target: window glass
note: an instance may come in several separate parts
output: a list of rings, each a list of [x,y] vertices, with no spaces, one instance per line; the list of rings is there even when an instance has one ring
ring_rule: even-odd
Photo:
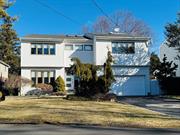
[[[55,54],[55,45],[49,45],[50,50],[50,54],[53,55]]]
[[[53,71],[31,71],[31,77],[32,83],[33,81],[35,85],[36,84],[36,80],[37,78],[37,83],[44,83],[49,84],[49,83],[53,84],[55,80],[55,72]]]
[[[117,54],[128,54],[135,53],[135,48],[134,43],[127,43],[115,42],[113,43],[112,44],[112,53]]]
[[[134,44],[129,44],[128,47],[128,53],[135,53],[135,48]]]
[[[44,44],[46,45],[43,45],[44,50],[44,54],[49,54],[49,52],[48,45]]]
[[[92,51],[93,50],[93,46],[91,45],[84,45],[84,50],[87,51]]]
[[[51,84],[54,83],[55,79],[55,75],[54,71],[50,71],[49,73],[50,81]]]
[[[71,84],[66,84],[66,87],[71,87]]]
[[[69,81],[67,82],[71,81],[71,78],[66,78],[66,81]]]
[[[83,45],[75,45],[75,50],[79,51],[83,51]]]
[[[34,85],[36,82],[36,75],[34,71],[32,71],[31,74],[31,80],[33,83]]]
[[[36,84],[36,78],[35,77],[31,77],[31,80],[33,84]]]
[[[42,83],[42,72],[37,72],[38,82],[38,83]]]
[[[36,54],[36,45],[32,44],[31,45],[31,54]]]
[[[42,45],[37,45],[37,48],[38,54],[42,54]]]
[[[65,50],[73,50],[73,45],[65,45]]]

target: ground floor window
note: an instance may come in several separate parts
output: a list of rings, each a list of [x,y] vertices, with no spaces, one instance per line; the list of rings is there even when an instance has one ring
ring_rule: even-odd
[[[34,84],[43,83],[50,84],[48,83],[53,83],[55,80],[55,71],[39,71],[33,70],[35,71],[31,71],[31,79],[33,83]]]

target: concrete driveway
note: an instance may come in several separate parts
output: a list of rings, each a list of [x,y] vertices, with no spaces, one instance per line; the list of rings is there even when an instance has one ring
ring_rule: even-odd
[[[171,116],[178,118],[180,118],[180,100],[167,98],[159,97],[119,97],[119,101],[134,105],[141,107],[143,107],[147,109],[155,111]]]
[[[147,135],[152,135],[156,134],[161,135],[176,135],[180,134],[180,130],[170,129],[150,129],[124,128],[106,127],[88,126],[65,126],[47,125],[48,124],[40,125],[21,124],[17,125],[11,125],[5,124],[7,125],[0,125],[0,135],[142,135],[140,134]]]

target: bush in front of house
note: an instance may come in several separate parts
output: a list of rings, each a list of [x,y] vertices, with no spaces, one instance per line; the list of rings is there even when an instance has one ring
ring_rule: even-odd
[[[47,91],[52,92],[53,90],[53,89],[52,85],[48,84],[40,83],[38,85],[37,83],[35,87],[41,89],[43,91]]]
[[[65,87],[65,83],[62,77],[60,76],[58,77],[57,78],[54,83],[54,91],[57,92],[66,93]]]
[[[115,81],[112,68],[111,65],[113,62],[113,58],[110,51],[108,49],[107,57],[102,70],[102,67],[95,65],[86,63],[82,63],[78,58],[72,58],[73,65],[69,68],[68,72],[73,75],[77,78],[77,80],[75,84],[75,95],[79,97],[83,97],[91,99],[92,98],[96,98],[97,96],[97,100],[100,98],[99,95],[103,95],[107,94],[110,90],[112,83]]]
[[[32,81],[26,78],[20,77],[22,76],[14,75],[9,75],[8,80],[7,78],[4,82],[4,87],[6,95],[10,95],[17,96],[19,91],[22,85],[23,86],[27,84],[31,85],[32,82],[30,82]]]

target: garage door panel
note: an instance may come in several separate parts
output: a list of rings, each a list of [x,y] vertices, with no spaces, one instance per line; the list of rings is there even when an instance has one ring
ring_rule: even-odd
[[[139,96],[146,95],[145,90],[145,77],[143,76],[138,76],[122,77],[117,77],[119,76],[115,77],[116,81],[117,82],[113,83],[112,88],[113,92],[118,95],[121,96]]]

